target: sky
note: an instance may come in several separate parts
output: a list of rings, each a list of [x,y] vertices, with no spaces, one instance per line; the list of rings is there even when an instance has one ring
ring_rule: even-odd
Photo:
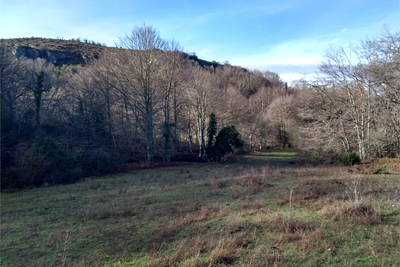
[[[79,37],[114,46],[117,41],[136,27],[146,24],[156,28],[162,38],[179,42],[185,52],[196,53],[199,58],[210,61],[214,60],[222,63],[227,61],[232,65],[242,66],[251,70],[272,71],[278,73],[284,81],[290,82],[301,79],[312,79],[318,70],[318,66],[324,59],[324,52],[331,47],[358,45],[361,41],[377,37],[386,29],[396,32],[400,30],[400,0],[253,0],[178,0],[174,1],[132,0],[0,0],[0,38],[38,37],[71,39]]]

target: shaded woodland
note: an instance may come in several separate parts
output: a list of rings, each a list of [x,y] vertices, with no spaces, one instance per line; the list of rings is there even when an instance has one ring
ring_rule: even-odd
[[[177,42],[162,39],[152,26],[140,26],[119,40],[115,48],[103,48],[85,59],[85,64],[56,65],[42,57],[32,58],[12,56],[7,52],[17,48],[2,46],[0,50],[1,121],[1,188],[73,182],[87,176],[114,172],[117,166],[126,163],[164,161],[204,161],[211,156],[206,156],[207,130],[211,113],[218,119],[218,130],[234,126],[244,143],[239,152],[246,152],[267,147],[294,147],[303,152],[299,162],[324,163],[337,163],[344,153],[355,152],[363,159],[398,155],[400,151],[400,34],[387,32],[371,40],[367,40],[348,51],[344,48],[329,48],[320,67],[321,75],[317,81],[302,81],[289,87],[281,80],[278,74],[201,60],[184,52]],[[45,53],[47,46],[38,47]]]

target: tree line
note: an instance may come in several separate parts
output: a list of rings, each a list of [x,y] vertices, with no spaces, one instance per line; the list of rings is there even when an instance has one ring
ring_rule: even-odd
[[[304,137],[301,146],[311,154],[331,158],[339,154],[354,152],[358,154],[361,159],[389,156],[399,156],[400,150],[400,32],[393,33],[386,31],[376,38],[363,41],[357,46],[330,48],[325,52],[325,59],[321,64],[319,68],[322,74],[318,80],[308,85],[307,89],[302,91],[303,102],[300,111],[301,119],[305,122],[299,129]]]
[[[200,64],[192,56],[185,53],[177,42],[164,40],[152,26],[141,26],[120,39],[116,49],[105,50],[101,57],[83,66],[69,66],[57,67],[43,59],[11,58],[6,54],[4,48],[0,50],[1,116],[2,186],[40,185],[46,183],[70,182],[85,176],[114,171],[114,167],[123,163],[181,160],[197,160],[206,158],[206,132],[210,114],[214,112],[218,116],[220,129],[234,125],[246,143],[248,150],[265,144],[267,133],[263,128],[266,122],[260,111],[285,91],[278,77],[274,84],[267,76],[280,77],[274,73],[254,71],[228,65]]]
[[[162,39],[152,26],[143,25],[121,38],[116,45],[118,49],[105,49],[103,55],[84,66],[70,66],[56,67],[42,59],[10,59],[1,48],[0,53],[2,187],[72,182],[82,177],[115,171],[115,166],[126,163],[182,160],[221,159],[222,139],[234,136],[243,141],[236,144],[242,152],[268,147],[296,147],[303,151],[304,158],[316,162],[335,162],[346,152],[358,152],[361,159],[398,153],[400,143],[399,34],[386,33],[374,39],[363,42],[351,50],[358,62],[352,62],[348,52],[342,48],[328,49],[320,69],[322,74],[319,80],[312,82],[304,81],[289,87],[282,82],[278,74],[271,72],[252,71],[226,64],[202,65],[183,50],[177,42]],[[209,133],[211,113],[218,119],[213,134]],[[218,139],[219,133],[226,136]]]

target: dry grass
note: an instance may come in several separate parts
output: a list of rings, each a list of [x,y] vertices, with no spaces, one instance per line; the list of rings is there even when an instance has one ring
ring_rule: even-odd
[[[343,181],[335,179],[329,180],[318,180],[314,178],[310,178],[312,179],[307,179],[300,181],[294,189],[293,194],[293,201],[310,200],[315,200],[328,197],[332,199],[339,200],[343,199],[343,193],[346,186]],[[288,199],[286,197],[285,201],[280,201],[284,203],[288,203]]]
[[[277,224],[280,231],[286,233],[302,233],[310,231],[311,229],[307,224],[297,221],[299,220],[294,219],[284,218],[281,216],[277,216],[275,220],[276,225]]]
[[[358,219],[357,222],[359,222],[369,224],[373,224],[381,222],[382,217],[381,214],[374,209],[371,204],[357,203],[353,204],[349,204],[349,205],[344,207],[342,211],[343,215],[348,216],[350,216]]]
[[[272,184],[268,182],[268,179],[271,172],[269,168],[265,166],[261,168],[254,168],[254,167],[247,169],[244,171],[242,171],[242,173],[236,181],[236,185],[247,188],[251,189],[253,191],[264,191],[265,189],[273,186]]]
[[[256,165],[223,164],[210,164],[137,171],[128,174],[85,180],[76,184],[24,190],[1,195],[1,266],[90,266],[287,266],[395,266],[400,264],[398,247],[400,246],[399,178],[392,174],[373,175],[348,173],[345,167],[274,167],[259,165],[259,157]],[[358,204],[354,192],[354,185],[357,189]],[[290,202],[290,188],[294,189]],[[354,183],[357,179],[361,179],[359,184]]]
[[[275,254],[274,252],[270,253],[267,253],[263,258],[263,260],[266,266],[275,267],[283,266],[283,265],[285,261],[283,256],[279,254]]]
[[[349,220],[353,223],[362,224],[366,224],[370,225],[382,222],[382,217],[381,213],[377,211],[373,208],[371,204],[360,203],[356,203],[348,202],[349,203],[344,203],[339,206],[333,207],[335,206],[328,206],[321,210],[321,213],[324,217],[333,221],[345,220]]]
[[[236,251],[232,246],[232,238],[223,238],[222,240],[221,238],[215,248],[211,251],[211,253],[209,257],[209,261],[212,263],[219,264],[232,265],[237,259]]]

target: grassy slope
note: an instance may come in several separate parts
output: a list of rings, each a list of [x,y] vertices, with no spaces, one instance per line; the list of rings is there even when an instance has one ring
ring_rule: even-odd
[[[11,193],[1,193],[1,266],[173,266],[207,266],[211,265],[265,266],[400,266],[400,178],[399,174],[371,175],[349,173],[345,167],[295,167],[287,164],[293,153],[269,151],[242,158],[231,164],[197,164],[175,167],[140,171],[85,180],[75,184],[23,190]],[[399,168],[400,162],[393,160],[390,167]],[[355,195],[361,199],[361,204],[354,204]]]

